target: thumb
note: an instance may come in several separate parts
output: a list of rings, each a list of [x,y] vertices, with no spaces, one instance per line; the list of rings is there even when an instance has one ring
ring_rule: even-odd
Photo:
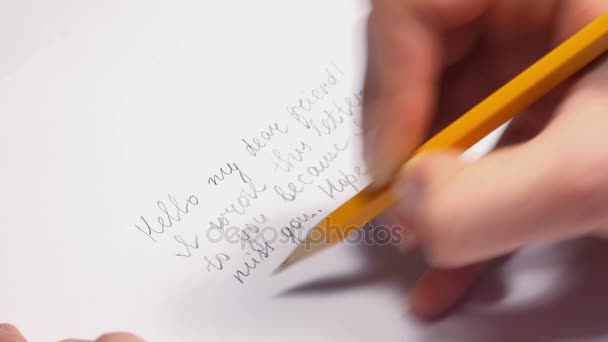
[[[456,267],[470,264],[507,253],[529,243],[561,239],[584,234],[592,229],[593,222],[585,222],[587,216],[581,211],[592,196],[587,196],[592,189],[576,184],[575,177],[568,177],[568,165],[564,165],[565,159],[554,146],[545,146],[534,139],[524,144],[501,149],[476,162],[466,163],[458,159],[456,153],[443,153],[419,157],[413,160],[402,170],[396,191],[399,198],[397,210],[425,252],[432,265],[438,267]]]

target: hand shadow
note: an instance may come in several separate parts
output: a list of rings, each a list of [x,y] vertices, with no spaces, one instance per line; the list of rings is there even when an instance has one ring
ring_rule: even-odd
[[[420,323],[420,333],[424,341],[491,341],[495,342],[526,341],[542,342],[546,341],[569,340],[581,341],[608,336],[608,324],[604,321],[608,314],[608,242],[590,239],[561,243],[538,253],[528,253],[498,262],[483,278],[464,305],[440,321],[430,324]],[[287,296],[337,292],[382,282],[392,283],[404,291],[404,296],[425,269],[424,261],[419,254],[404,255],[391,245],[363,243],[357,246],[368,262],[363,272],[356,271],[348,275],[326,277],[293,287],[283,292],[281,296]],[[541,274],[548,269],[559,269],[561,275],[552,285],[551,297],[533,298],[518,305],[505,308],[502,304],[512,296],[517,294],[505,287],[505,282],[518,274]],[[530,282],[530,290],[534,291],[535,284]],[[362,233],[372,228],[366,225]]]
[[[599,240],[586,239],[562,243],[508,262],[516,264],[495,271],[480,284],[479,290],[487,288],[499,278],[516,277],[525,273],[541,275],[551,273],[548,289],[540,288],[546,295],[541,294],[539,298],[532,297],[516,305],[501,305],[500,301],[492,303],[485,303],[480,292],[476,293],[453,315],[436,324],[430,324],[424,327],[425,341],[444,341],[448,335],[450,341],[532,341],[537,342],[570,340],[574,341],[605,340],[608,336],[608,326],[606,320],[608,310],[608,242]],[[504,294],[506,302],[510,297],[517,297],[512,290]],[[537,290],[533,281],[527,281],[530,290]]]

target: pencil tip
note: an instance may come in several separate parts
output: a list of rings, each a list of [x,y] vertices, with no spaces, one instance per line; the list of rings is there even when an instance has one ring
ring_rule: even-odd
[[[281,263],[272,273],[273,276],[275,276],[277,275],[287,268],[288,264],[287,259]]]

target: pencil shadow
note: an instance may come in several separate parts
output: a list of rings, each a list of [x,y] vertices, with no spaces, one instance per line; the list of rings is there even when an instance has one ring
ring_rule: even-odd
[[[345,290],[368,286],[382,282],[392,284],[405,290],[410,289],[422,273],[425,268],[423,257],[419,253],[413,252],[405,254],[399,252],[396,247],[389,245],[388,241],[376,241],[376,243],[360,243],[353,247],[364,255],[365,264],[362,270],[358,270],[351,273],[320,278],[289,288],[278,294],[278,297],[324,293],[340,292]],[[367,225],[357,233],[369,236],[373,225]]]
[[[420,341],[453,341],[457,342],[484,341],[504,342],[517,341],[546,342],[560,340],[584,341],[605,339],[608,334],[608,326],[605,321],[608,314],[608,242],[594,239],[584,239],[560,244],[540,253],[501,259],[483,278],[466,302],[452,313],[440,321],[428,324],[420,321]],[[405,256],[392,247],[380,244],[363,244],[357,247],[367,260],[364,270],[343,275],[320,278],[285,290],[278,296],[303,296],[321,293],[330,294],[372,285],[382,282],[392,284],[406,295],[425,268],[423,258],[416,253]],[[516,305],[503,305],[519,295],[509,284],[521,274],[534,275],[545,274],[548,270],[559,273],[559,277],[551,281],[551,296],[530,297]],[[526,280],[531,292],[542,290],[545,285]]]

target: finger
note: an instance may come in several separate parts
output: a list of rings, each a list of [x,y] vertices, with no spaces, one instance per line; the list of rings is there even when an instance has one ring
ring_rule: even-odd
[[[363,113],[365,137],[365,158],[376,183],[382,184],[387,182],[399,166],[420,143],[429,125],[437,97],[438,78],[444,62],[443,37],[437,24],[431,17],[441,17],[449,11],[454,11],[448,24],[452,25],[463,24],[481,14],[488,1],[473,0],[453,2],[461,5],[449,4],[443,1],[429,1],[375,0],[368,22],[368,63],[364,91],[364,106]],[[465,29],[455,34],[463,46],[471,46],[470,36],[475,32]],[[454,54],[462,54],[462,48],[454,48]]]
[[[556,201],[545,194],[555,185],[547,181],[545,168],[537,160],[533,153],[524,153],[526,148],[520,146],[507,148],[493,153],[480,161],[468,165],[452,156],[444,154],[431,155],[414,161],[406,167],[400,191],[402,216],[407,217],[416,238],[422,246],[430,263],[437,267],[457,267],[488,259],[518,248],[528,239],[539,240],[531,234],[539,227],[529,227],[531,222],[540,223],[542,216],[553,216],[552,210],[557,209]],[[456,172],[445,172],[446,169],[459,170]]]
[[[417,284],[415,288],[410,295],[409,304],[410,310],[418,317],[425,320],[431,320],[439,318],[447,313],[456,307],[465,299],[479,279],[483,272],[489,264],[488,262],[478,264],[455,269],[433,269],[426,273]]]
[[[369,18],[368,33],[368,65],[366,75],[364,101],[365,158],[377,186],[387,182],[394,172],[424,137],[434,112],[459,115],[471,105],[522,70],[551,47],[606,11],[608,3],[591,0],[561,1],[555,0],[527,1],[467,0],[460,1],[426,0],[376,0]],[[455,87],[444,85],[442,68],[463,58],[478,41],[482,48],[477,50],[479,60],[471,64],[474,68],[481,68],[487,77],[472,77],[472,82],[458,78]],[[476,75],[481,73],[467,70],[466,75]]]
[[[553,91],[528,109],[522,114],[512,120],[496,144],[494,149],[499,149],[511,145],[522,143],[531,139],[539,134],[549,121],[559,102],[564,94],[569,88],[570,84],[566,84]],[[393,223],[397,226],[407,228],[405,229],[396,229],[394,233],[399,235],[396,240],[405,243],[398,246],[401,250],[408,250],[418,246],[418,241],[416,241],[410,229],[407,229],[410,225],[408,218],[404,216],[400,207],[395,206],[386,210],[384,214],[390,217]],[[444,153],[431,160],[435,165],[434,168],[440,169],[446,178],[460,170],[465,165],[461,163],[452,162],[459,157],[461,151],[454,151]]]
[[[66,339],[61,342],[143,342],[143,340],[133,334],[121,332],[116,332],[112,333],[105,334],[97,338],[95,341],[79,339]]]
[[[409,305],[412,312],[420,318],[426,320],[431,320],[439,318],[447,314],[465,300],[479,280],[482,274],[493,261],[486,261],[475,265],[454,269],[431,269],[417,284],[409,299]],[[545,113],[536,111],[544,109],[550,112],[555,106],[555,96],[559,96],[562,92],[556,92],[537,104],[531,112],[517,118],[511,123],[496,145],[499,148],[526,141],[536,136],[545,126],[549,116]],[[449,162],[456,156],[447,155],[447,159],[443,165],[437,165],[448,175],[459,170],[461,164]],[[395,232],[399,234],[407,234],[409,245],[415,246],[416,242],[411,231],[403,229]],[[391,207],[394,222],[405,224],[403,217]]]
[[[368,23],[368,63],[364,88],[364,103],[363,108],[364,138],[365,145],[364,156],[376,184],[386,183],[402,160],[410,154],[418,143],[428,123],[435,99],[435,85],[438,71],[439,57],[437,36],[408,9],[399,1],[375,1]]]
[[[26,340],[20,332],[16,327],[10,324],[0,324],[0,342],[26,342]]]
[[[544,134],[527,143],[502,149],[477,162],[467,165],[452,156],[442,154],[415,160],[405,169],[400,192],[403,215],[407,217],[415,234],[424,248],[431,262],[436,266],[455,267],[499,256],[529,243],[565,239],[585,234],[597,226],[602,213],[599,206],[606,198],[608,180],[603,165],[606,161],[604,150],[606,146],[589,128],[576,128],[576,123],[569,120],[570,125],[562,125],[557,134]],[[588,136],[583,138],[573,136],[572,130],[579,132],[585,131]],[[595,151],[584,156],[578,156],[578,151]],[[576,146],[578,140],[590,146]],[[458,170],[446,173],[445,169]]]
[[[99,337],[95,342],[143,342],[143,340],[133,334],[121,332],[116,332],[118,333],[113,333],[105,334]]]
[[[368,66],[366,76],[364,102],[365,156],[377,184],[385,183],[390,177],[395,169],[421,141],[424,136],[430,121],[437,95],[437,79],[443,65],[463,56],[466,51],[473,43],[477,30],[463,24],[480,15],[490,1],[469,0],[456,2],[460,5],[455,5],[441,1],[407,1],[386,0],[374,2],[374,7],[369,19],[368,32]],[[444,37],[440,30],[459,26],[463,26],[445,34],[450,37],[444,45]],[[448,21],[435,19],[449,17]],[[439,27],[439,23],[443,23],[446,27]]]
[[[495,153],[478,163],[466,168],[454,155],[437,156],[420,164],[418,174],[429,173],[420,177],[430,190],[426,213],[409,215],[418,218],[417,226],[427,240],[429,255],[440,265],[461,265],[499,255],[529,243],[564,239],[598,231],[597,235],[606,235],[596,227],[608,227],[604,205],[608,202],[607,175],[608,151],[604,136],[608,122],[605,115],[608,101],[608,57],[589,67],[589,72],[572,85],[567,85],[546,97],[528,111],[514,120],[499,144],[518,143],[536,136],[546,125],[553,112],[556,116],[540,139]],[[564,101],[558,108],[558,98]],[[458,250],[464,251],[460,256]]]

